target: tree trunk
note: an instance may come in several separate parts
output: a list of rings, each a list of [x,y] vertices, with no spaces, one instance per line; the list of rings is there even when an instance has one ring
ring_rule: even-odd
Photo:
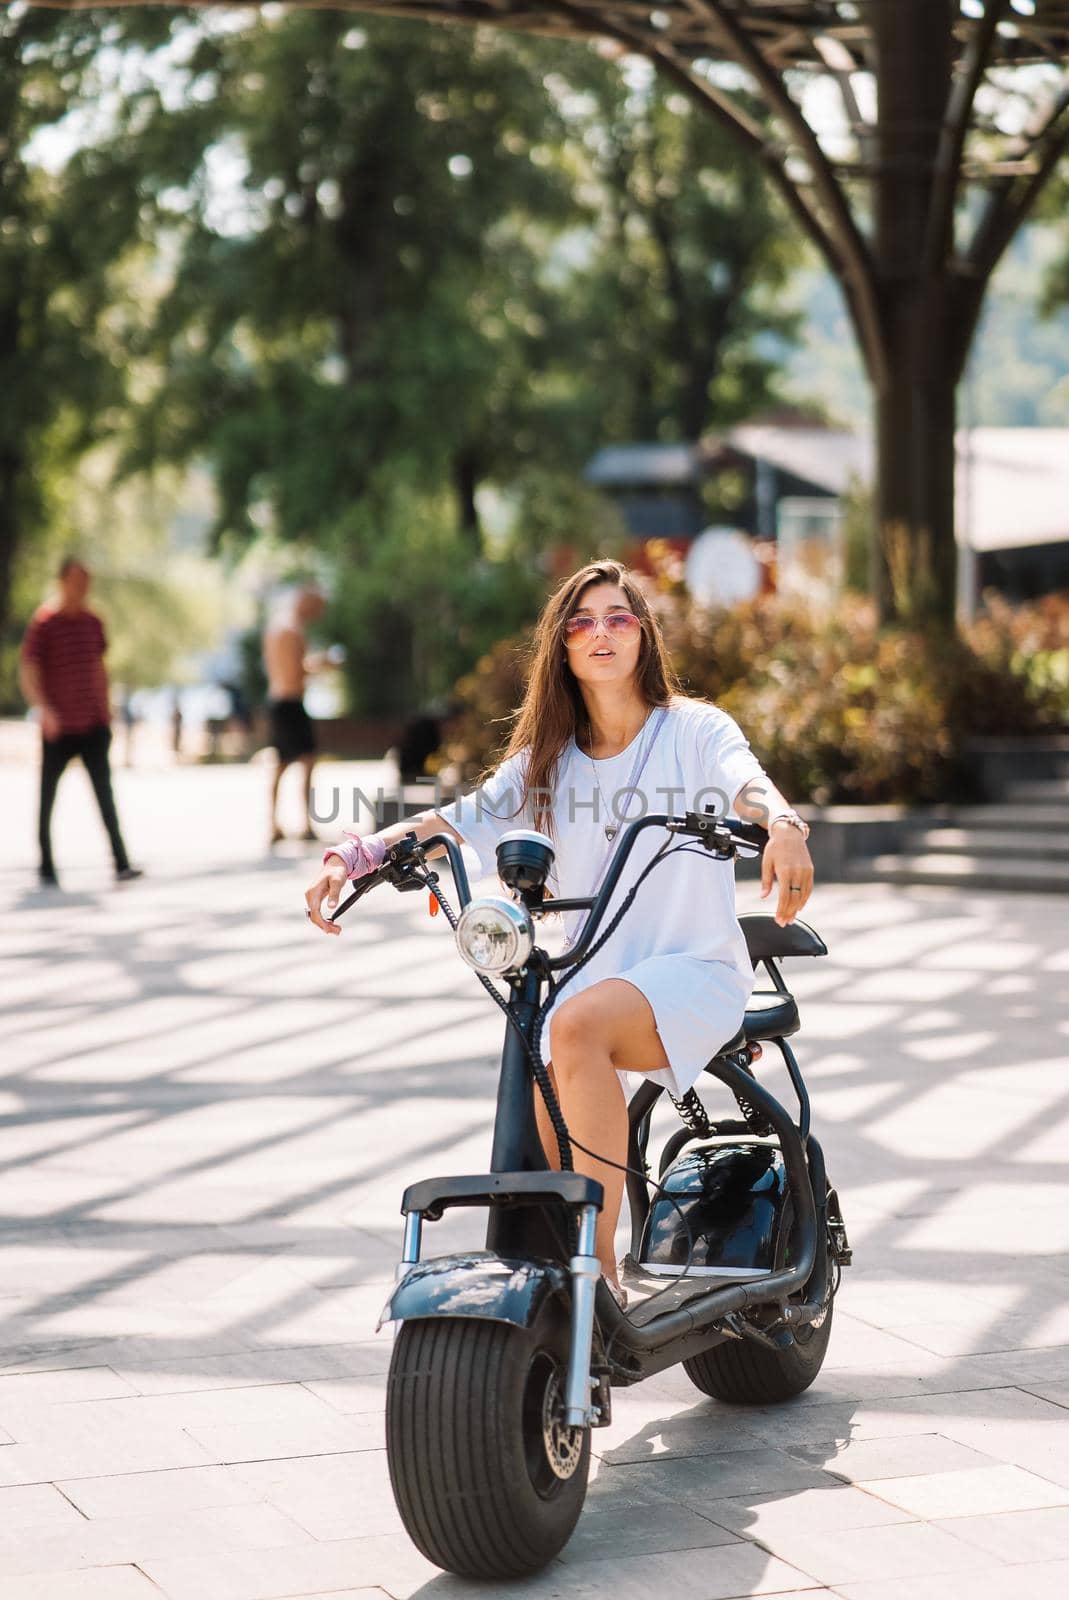
[[[957,369],[948,346],[946,318],[935,311],[945,299],[938,282],[927,284],[888,317],[887,374],[875,394],[876,492],[875,538],[873,544],[873,590],[882,618],[953,624],[956,594],[956,550],[954,526],[955,421]]]
[[[952,232],[949,216],[941,238],[932,239],[932,199],[940,137],[951,83],[951,7],[946,0],[895,0],[895,4],[872,7],[879,114],[876,133],[877,162],[873,188],[874,224],[872,246],[883,328],[884,373],[875,375],[877,507],[873,562],[874,591],[882,617],[952,624],[955,606],[954,478],[956,357],[953,329],[955,307],[946,272]]]
[[[454,486],[457,499],[460,528],[471,548],[473,556],[482,554],[482,532],[475,498],[480,479],[477,457],[473,450],[466,449],[459,452],[454,461]]]
[[[18,498],[18,465],[12,456],[0,454],[0,640],[6,636],[8,629],[15,556],[19,538],[20,524]]]

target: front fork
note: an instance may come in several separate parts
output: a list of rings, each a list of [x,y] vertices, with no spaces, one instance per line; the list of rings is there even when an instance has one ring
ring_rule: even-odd
[[[405,1214],[404,1232],[401,1261],[395,1270],[396,1281],[400,1284],[410,1267],[419,1263],[421,1256],[423,1217],[420,1212],[412,1211]]]
[[[600,1419],[600,1413],[592,1407],[591,1394],[593,1383],[591,1372],[596,1289],[601,1270],[600,1262],[595,1253],[597,1208],[591,1204],[580,1207],[577,1250],[569,1262],[572,1278],[571,1335],[564,1395],[564,1424],[569,1427],[594,1426]]]

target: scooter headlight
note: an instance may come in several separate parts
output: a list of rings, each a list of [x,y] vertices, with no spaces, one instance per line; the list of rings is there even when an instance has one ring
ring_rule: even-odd
[[[512,972],[523,967],[533,947],[533,929],[529,918],[523,907],[503,899],[488,897],[470,902],[459,917],[455,935],[458,950],[465,962],[481,973],[494,975]]]

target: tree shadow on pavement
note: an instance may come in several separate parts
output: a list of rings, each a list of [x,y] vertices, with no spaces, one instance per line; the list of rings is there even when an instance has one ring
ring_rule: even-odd
[[[6,1023],[0,1091],[0,1168],[8,1177],[0,1207],[0,1345],[5,1373],[110,1365],[135,1387],[211,1374],[211,1384],[305,1381],[320,1350],[326,1374],[388,1359],[388,1345],[370,1343],[399,1238],[401,1189],[436,1170],[475,1171],[487,1165],[502,1020],[456,955],[442,921],[385,890],[333,941],[308,933],[292,862],[194,869],[117,893],[51,900],[16,893],[0,942]],[[839,1485],[835,1461],[857,1441],[858,1421],[885,1407],[892,1427],[924,1427],[924,1406],[966,1414],[977,1426],[1063,1410],[1069,1363],[1067,1273],[1055,1256],[1069,1241],[1064,1150],[1069,1128],[1064,901],[1040,898],[838,887],[818,897],[810,918],[833,952],[822,962],[786,964],[803,1023],[795,1044],[813,1099],[813,1122],[842,1200],[857,1264],[845,1275],[828,1362],[814,1389],[772,1418],[690,1401],[661,1379],[622,1394],[578,1538],[623,1539],[632,1505],[675,1506],[716,1526],[713,1499],[733,1501],[735,1522],[766,1500]],[[427,1253],[458,1246],[459,1233],[427,1230]],[[761,1075],[785,1094],[771,1049]],[[747,1454],[764,1475],[749,1485],[738,1478]],[[454,1580],[440,1579],[419,1592],[444,1598]],[[705,1428],[733,1443],[705,1453]],[[568,1552],[551,1581],[567,1581]],[[644,1500],[653,1478],[670,1487]],[[546,1576],[514,1592],[538,1594]]]

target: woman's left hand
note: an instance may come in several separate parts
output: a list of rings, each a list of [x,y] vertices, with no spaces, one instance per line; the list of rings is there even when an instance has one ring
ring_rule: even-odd
[[[787,822],[774,822],[764,851],[762,865],[762,899],[771,893],[775,881],[779,891],[775,920],[781,927],[792,922],[811,896],[814,880],[814,868],[802,831]]]

